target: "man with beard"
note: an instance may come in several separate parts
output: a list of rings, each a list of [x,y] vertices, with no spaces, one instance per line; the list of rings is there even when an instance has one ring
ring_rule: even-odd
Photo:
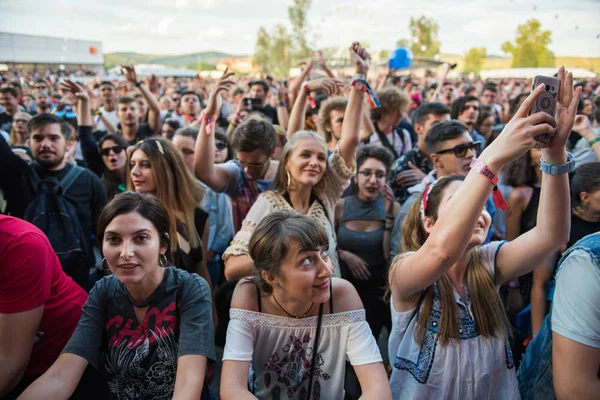
[[[474,96],[464,96],[459,98],[452,103],[451,114],[451,119],[460,121],[467,126],[474,141],[480,141],[481,145],[477,153],[477,157],[487,145],[486,139],[474,128],[474,125],[477,120],[479,115],[480,105],[479,99]]]
[[[65,121],[52,114],[38,114],[31,119],[28,124],[28,129],[31,133],[31,148],[35,161],[29,164],[13,152],[6,141],[0,137],[0,171],[5,172],[0,175],[0,189],[4,192],[7,204],[5,213],[20,218],[24,217],[27,206],[36,198],[38,188],[33,184],[36,180],[35,175],[42,181],[51,176],[60,182],[74,166],[67,162],[66,154],[73,152],[76,143],[73,139],[72,132]],[[85,168],[78,176],[63,195],[66,200],[72,204],[80,223],[84,238],[89,238],[89,249],[93,246],[92,238],[94,222],[107,202],[106,194],[104,185],[96,175]]]
[[[50,113],[51,111],[51,99],[46,91],[38,91],[35,96],[35,100],[37,108],[36,114],[46,113]]]
[[[6,132],[10,132],[12,127],[12,123],[14,114],[20,111],[18,99],[19,93],[13,88],[9,86],[0,88],[0,105],[4,108],[4,112],[0,113],[0,129]]]

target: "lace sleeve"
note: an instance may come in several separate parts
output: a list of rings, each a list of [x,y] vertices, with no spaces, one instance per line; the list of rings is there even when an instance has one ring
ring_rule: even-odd
[[[265,192],[259,196],[254,204],[251,208],[243,222],[241,230],[235,235],[229,246],[224,253],[222,258],[226,261],[229,256],[236,255],[249,255],[249,250],[248,246],[251,237],[258,223],[267,215],[273,211],[273,204],[265,198]]]

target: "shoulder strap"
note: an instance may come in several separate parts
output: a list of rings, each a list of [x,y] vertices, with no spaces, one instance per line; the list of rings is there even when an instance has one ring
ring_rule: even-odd
[[[259,289],[258,285],[255,285],[256,292],[257,296],[258,312],[262,312],[261,297],[260,293],[260,289]]]
[[[310,400],[312,397],[312,391],[314,372],[318,350],[318,347],[322,322],[323,308],[323,303],[321,303],[319,309],[316,334],[314,344],[312,351],[312,358],[310,370],[309,380],[307,394],[307,400]]]
[[[330,314],[332,314],[334,313],[333,304],[332,284],[332,282],[334,281],[330,280],[330,286],[329,284],[330,290],[330,297],[329,302],[330,310]]]
[[[84,169],[76,165],[73,165],[71,169],[67,174],[60,182],[60,186],[62,189],[63,196],[67,191],[70,187],[84,170]]]
[[[397,154],[396,150],[389,141],[386,134],[385,134],[378,129],[376,129],[376,133],[378,136],[383,146],[389,150],[394,154],[394,159],[398,158],[398,154]],[[394,129],[391,133],[395,134]]]

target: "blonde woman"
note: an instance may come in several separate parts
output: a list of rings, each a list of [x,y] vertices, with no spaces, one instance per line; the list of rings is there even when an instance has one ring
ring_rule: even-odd
[[[403,226],[403,253],[391,266],[389,279],[393,328],[389,340],[389,356],[393,368],[390,380],[393,398],[462,399],[519,399],[519,393],[511,350],[508,344],[509,327],[497,289],[504,282],[529,272],[566,243],[569,235],[570,213],[568,170],[574,166],[573,158],[564,149],[573,124],[581,88],[573,92],[573,76],[561,68],[559,72],[560,86],[556,117],[541,112],[528,116],[531,107],[544,90],[544,84],[535,89],[496,140],[472,163],[473,167],[465,179],[457,176],[444,177],[426,189],[420,201],[413,205]],[[543,159],[541,166],[554,174],[544,172],[537,224],[533,229],[510,242],[496,242],[483,246],[491,220],[484,207],[503,167],[520,157],[532,147],[542,147]],[[535,137],[547,132],[553,139],[549,142],[538,142]],[[548,164],[560,167],[554,171]],[[503,199],[496,194],[499,205]]]
[[[236,280],[252,274],[254,266],[248,247],[251,236],[256,226],[264,217],[273,212],[283,210],[293,210],[316,220],[323,225],[329,238],[329,252],[335,276],[340,276],[336,250],[336,241],[334,236],[333,221],[335,205],[355,168],[355,155],[359,142],[360,126],[365,93],[355,86],[351,91],[343,124],[340,142],[333,153],[327,158],[327,146],[321,136],[313,132],[301,131],[295,134],[284,147],[278,169],[274,181],[273,190],[262,193],[252,207],[244,221],[241,229],[236,235],[230,246],[224,253],[225,267],[225,277],[229,280]],[[366,75],[369,66],[368,53],[356,42],[350,49],[350,57],[354,62],[357,74]]]

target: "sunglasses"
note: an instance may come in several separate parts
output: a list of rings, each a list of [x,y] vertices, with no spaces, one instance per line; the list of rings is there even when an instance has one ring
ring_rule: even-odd
[[[223,142],[217,141],[216,140],[215,145],[216,149],[219,150],[223,150],[227,148],[227,144]]]
[[[476,141],[469,143],[465,144],[461,144],[449,149],[441,150],[434,154],[441,154],[453,152],[457,158],[464,158],[469,150],[473,150],[477,153],[480,149],[481,145],[481,141]]]
[[[61,112],[56,112],[55,115],[60,118],[74,118],[77,116],[71,111],[66,111],[68,112],[59,111]]]
[[[116,154],[119,154],[125,149],[121,146],[115,146],[111,147],[102,148],[99,153],[103,156],[107,156],[109,155],[111,150]]]

